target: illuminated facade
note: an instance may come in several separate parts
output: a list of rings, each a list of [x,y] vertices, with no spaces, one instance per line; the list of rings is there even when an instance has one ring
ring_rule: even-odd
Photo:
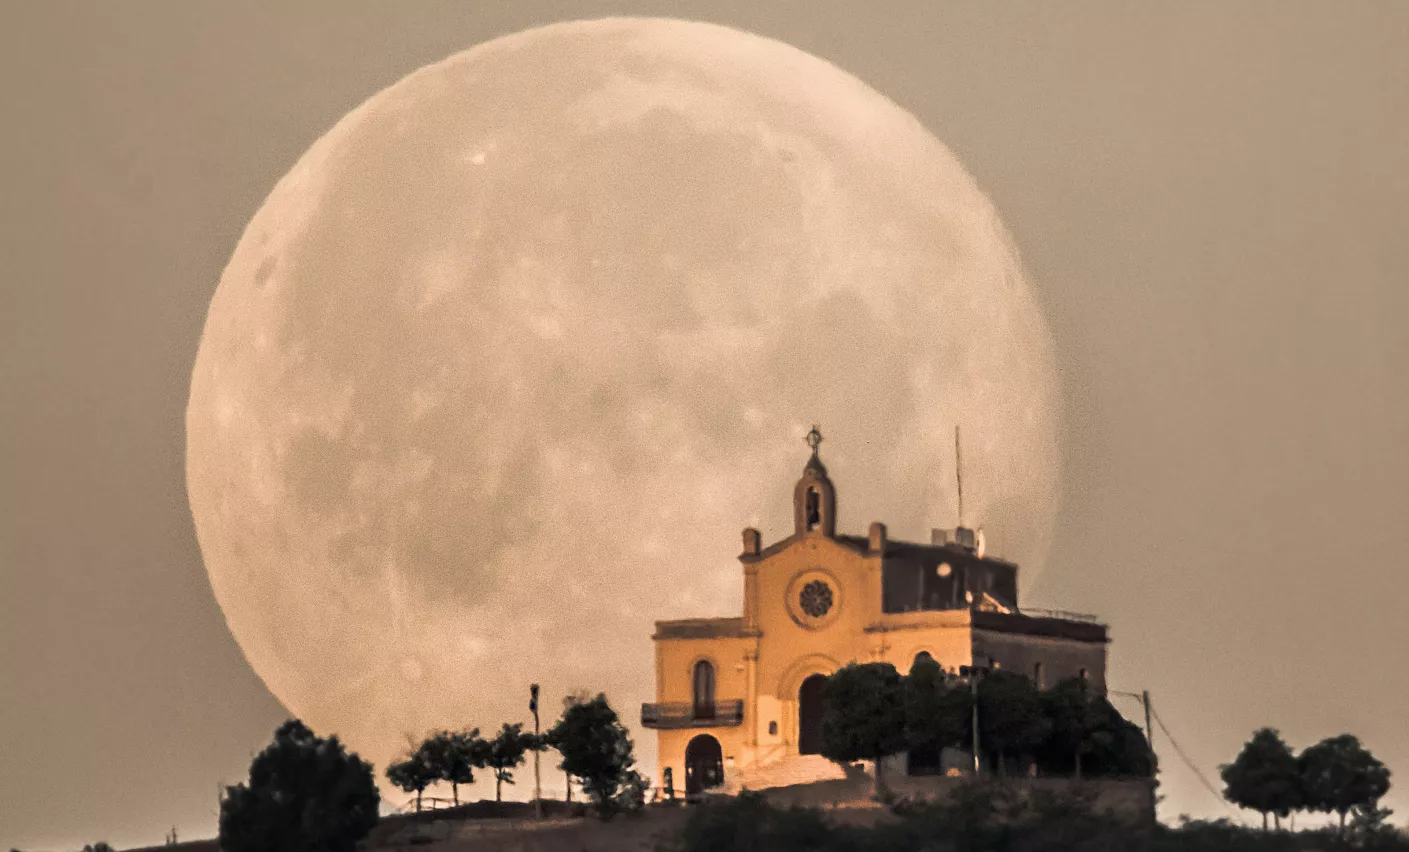
[[[868,537],[839,535],[836,530],[836,491],[818,454],[819,433],[808,435],[813,451],[794,490],[794,534],[765,548],[756,529],[743,531],[744,600],[742,617],[657,621],[655,635],[656,701],[642,707],[642,724],[658,732],[658,778],[687,795],[713,788],[767,787],[840,776],[840,771],[818,757],[825,677],[850,661],[886,661],[906,673],[918,655],[927,654],[952,673],[975,662],[1027,673],[1042,687],[1070,677],[1084,677],[1096,690],[1104,690],[1107,632],[1104,625],[1073,617],[1040,616],[1017,609],[1017,565],[985,555],[981,535],[967,529],[934,530],[930,545],[890,540],[882,523],[871,523]]]

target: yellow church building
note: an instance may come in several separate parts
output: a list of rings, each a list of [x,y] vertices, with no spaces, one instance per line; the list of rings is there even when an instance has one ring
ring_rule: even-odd
[[[890,662],[904,674],[918,657],[926,654],[952,673],[961,666],[986,665],[1027,673],[1042,687],[1070,677],[1084,677],[1094,689],[1104,691],[1107,628],[1083,616],[1024,613],[1017,604],[1017,566],[984,553],[981,535],[967,529],[934,530],[929,545],[889,539],[884,523],[872,523],[866,537],[837,534],[837,492],[817,452],[821,437],[815,428],[807,437],[813,451],[794,490],[794,532],[765,548],[758,529],[743,530],[743,616],[655,622],[656,702],[642,706],[642,726],[657,730],[660,783],[692,795],[709,789],[761,788],[841,776],[840,770],[819,756],[825,677],[849,662]]]

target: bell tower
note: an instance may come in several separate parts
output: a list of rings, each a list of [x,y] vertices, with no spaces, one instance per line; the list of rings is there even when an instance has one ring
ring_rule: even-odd
[[[795,516],[795,536],[819,536],[835,537],[835,492],[834,487],[819,456],[819,446],[823,438],[817,427],[813,426],[806,439],[813,451],[795,488],[794,500]]]

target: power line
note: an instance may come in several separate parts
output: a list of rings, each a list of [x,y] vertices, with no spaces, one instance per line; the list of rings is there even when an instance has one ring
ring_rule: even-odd
[[[1197,776],[1207,791],[1225,807],[1239,822],[1243,821],[1241,815],[1236,811],[1232,807],[1222,795],[1218,793],[1203,773],[1186,754],[1158,714],[1152,710],[1152,715],[1155,721],[1164,733],[1178,755],[1189,769]]]

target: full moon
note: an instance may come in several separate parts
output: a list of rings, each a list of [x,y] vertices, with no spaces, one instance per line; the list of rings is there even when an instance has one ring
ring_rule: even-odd
[[[336,733],[379,768],[426,731],[526,720],[529,683],[542,682],[548,724],[568,691],[604,691],[628,724],[653,694],[652,620],[740,613],[740,529],[756,524],[768,543],[791,533],[791,490],[808,456],[804,435],[815,421],[838,493],[839,530],[862,534],[871,520],[887,521],[893,537],[928,540],[930,527],[955,525],[954,426],[962,425],[965,521],[984,528],[991,552],[1021,563],[1028,583],[1048,550],[1058,493],[1057,382],[1050,335],[1010,238],[970,174],[914,116],[837,67],[782,43],[719,26],[673,20],[613,19],[552,25],[497,39],[419,70],[355,108],[302,155],[247,226],[216,288],[195,364],[187,417],[187,477],[194,522],[214,593],[248,662],[287,709],[323,733]],[[649,767],[655,740],[638,736],[639,757]]]

